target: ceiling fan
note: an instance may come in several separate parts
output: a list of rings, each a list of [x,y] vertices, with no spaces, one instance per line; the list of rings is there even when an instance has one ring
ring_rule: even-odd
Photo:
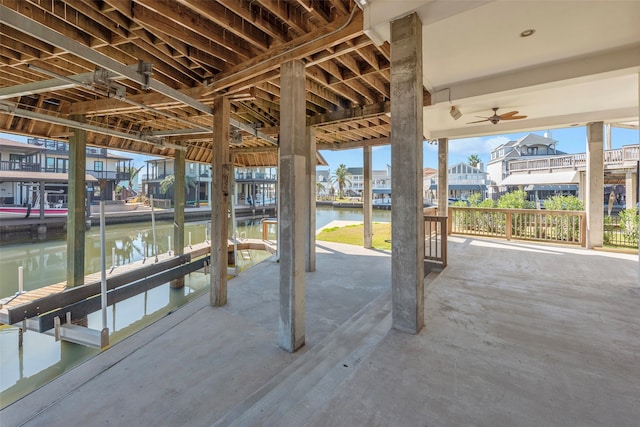
[[[482,118],[484,120],[474,121],[466,124],[480,123],[486,121],[488,121],[495,125],[502,120],[510,120],[523,119],[527,117],[526,115],[516,115],[520,112],[516,111],[505,113],[498,115],[497,111],[500,107],[492,108],[494,112],[493,116],[489,117],[485,117],[477,116]]]

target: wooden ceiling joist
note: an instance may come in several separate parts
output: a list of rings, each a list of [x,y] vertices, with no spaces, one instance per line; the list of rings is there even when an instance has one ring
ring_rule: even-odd
[[[388,142],[390,120],[388,116],[390,44],[376,46],[362,31],[363,13],[352,0],[182,0],[168,1],[146,0],[1,0],[0,5],[0,127],[9,132],[45,138],[68,139],[68,115],[84,114],[88,123],[87,138],[88,144],[173,157],[175,149],[145,142],[139,137],[142,131],[161,140],[187,146],[186,156],[189,161],[211,162],[211,107],[214,97],[224,94],[230,98],[232,126],[242,129],[243,144],[232,148],[239,164],[268,165],[277,163],[275,146],[280,124],[280,64],[294,59],[304,61],[306,69],[307,122],[316,129],[318,146],[332,149]],[[76,85],[27,67],[36,65],[55,75],[79,79],[83,83],[91,82],[94,69],[108,69],[110,77],[124,89],[125,101],[98,92],[83,84]],[[138,61],[151,64],[151,68],[139,68]]]

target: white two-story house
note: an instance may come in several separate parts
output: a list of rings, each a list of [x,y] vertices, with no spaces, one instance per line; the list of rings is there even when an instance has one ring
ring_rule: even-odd
[[[66,207],[68,197],[69,143],[35,138],[28,139],[26,143],[0,138],[0,201],[5,205],[22,205],[33,202],[39,186],[43,184],[48,194],[47,202],[53,204],[61,204]],[[114,200],[117,185],[129,179],[132,159],[110,153],[104,148],[86,147],[86,173],[87,195],[90,200],[100,195],[100,182],[104,191],[104,200]]]

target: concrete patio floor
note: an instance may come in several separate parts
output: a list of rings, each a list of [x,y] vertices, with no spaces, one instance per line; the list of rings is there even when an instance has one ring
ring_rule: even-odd
[[[449,246],[449,266],[439,274],[429,273],[425,295],[425,328],[417,337],[390,330],[390,258],[389,253],[318,241],[317,272],[307,274],[307,345],[291,355],[277,348],[278,302],[278,264],[265,261],[229,282],[229,305],[218,309],[208,306],[208,294],[201,297],[4,409],[0,414],[1,426],[139,425],[144,426],[221,425],[316,426],[638,426],[640,421],[640,298],[637,256],[547,245],[452,237]]]

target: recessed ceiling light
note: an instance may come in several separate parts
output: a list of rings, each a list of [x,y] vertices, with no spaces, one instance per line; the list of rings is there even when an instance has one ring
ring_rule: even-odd
[[[528,37],[534,34],[535,33],[535,29],[529,29],[525,30],[520,33],[520,37]]]

